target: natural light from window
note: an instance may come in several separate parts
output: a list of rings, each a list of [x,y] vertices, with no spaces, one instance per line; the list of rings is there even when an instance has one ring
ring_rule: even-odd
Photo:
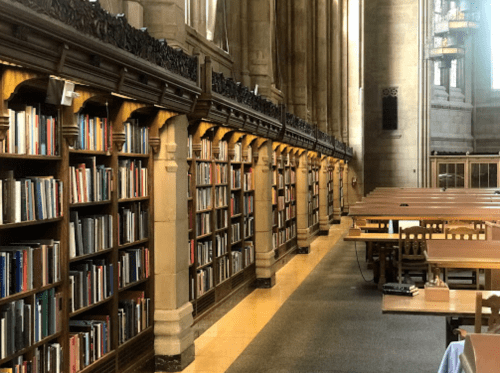
[[[492,42],[495,40],[499,41],[500,33],[500,23],[492,20],[491,25],[491,49],[492,71],[492,89],[500,89],[500,49],[497,43]],[[492,0],[491,3],[491,15],[500,14],[500,1],[496,0]],[[492,17],[493,20],[496,17]]]

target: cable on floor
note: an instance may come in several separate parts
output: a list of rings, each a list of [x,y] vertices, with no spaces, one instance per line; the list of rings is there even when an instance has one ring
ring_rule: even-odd
[[[360,263],[358,255],[357,247],[357,243],[355,240],[354,244],[355,244],[356,257],[359,270],[362,277],[365,282],[370,283],[374,283],[375,277],[373,279],[369,280],[366,279],[363,273]]]

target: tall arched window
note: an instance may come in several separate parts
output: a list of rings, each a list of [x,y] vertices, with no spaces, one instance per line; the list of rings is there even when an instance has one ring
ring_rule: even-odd
[[[492,77],[492,89],[500,89],[500,45],[496,42],[492,41],[498,41],[500,36],[500,23],[492,20],[496,19],[495,15],[500,15],[500,1],[496,0],[491,0],[491,13],[492,17],[491,28],[491,55]]]

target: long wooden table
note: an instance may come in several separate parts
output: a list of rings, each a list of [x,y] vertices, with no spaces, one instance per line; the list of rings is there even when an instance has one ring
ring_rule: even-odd
[[[344,241],[359,242],[366,242],[367,257],[370,266],[373,255],[373,243],[385,243],[386,245],[381,245],[381,251],[379,256],[380,260],[380,276],[378,284],[380,289],[386,281],[385,271],[386,265],[386,257],[387,247],[397,245],[399,240],[399,233],[384,233],[379,232],[375,233],[362,233],[358,235],[348,235],[344,237]],[[445,233],[433,233],[431,241],[444,241],[456,243],[459,240],[445,240]],[[479,241],[462,241],[465,242],[484,242],[485,236],[484,234],[479,234]],[[465,268],[482,268],[480,267],[462,267]],[[458,268],[457,266],[452,268]]]
[[[413,297],[390,295],[383,295],[382,302],[382,313],[387,314],[405,314],[416,315],[439,316],[445,316],[446,320],[446,339],[447,345],[455,338],[452,331],[462,325],[472,325],[474,320],[475,310],[475,290],[450,290],[450,301],[432,302],[425,300],[425,289],[419,289],[419,294]],[[483,297],[488,297],[495,294],[500,296],[500,291],[482,291]]]
[[[484,241],[479,240],[475,241],[461,240],[438,240],[432,239],[427,241],[427,248],[426,257],[429,264],[439,268],[479,268],[486,269],[485,276],[485,288],[489,290],[500,290],[500,241]]]

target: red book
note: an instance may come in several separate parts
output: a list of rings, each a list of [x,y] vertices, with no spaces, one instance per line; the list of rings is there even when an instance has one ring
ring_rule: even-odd
[[[47,155],[52,155],[52,129],[50,117],[48,117],[47,120],[46,124],[47,132]]]

